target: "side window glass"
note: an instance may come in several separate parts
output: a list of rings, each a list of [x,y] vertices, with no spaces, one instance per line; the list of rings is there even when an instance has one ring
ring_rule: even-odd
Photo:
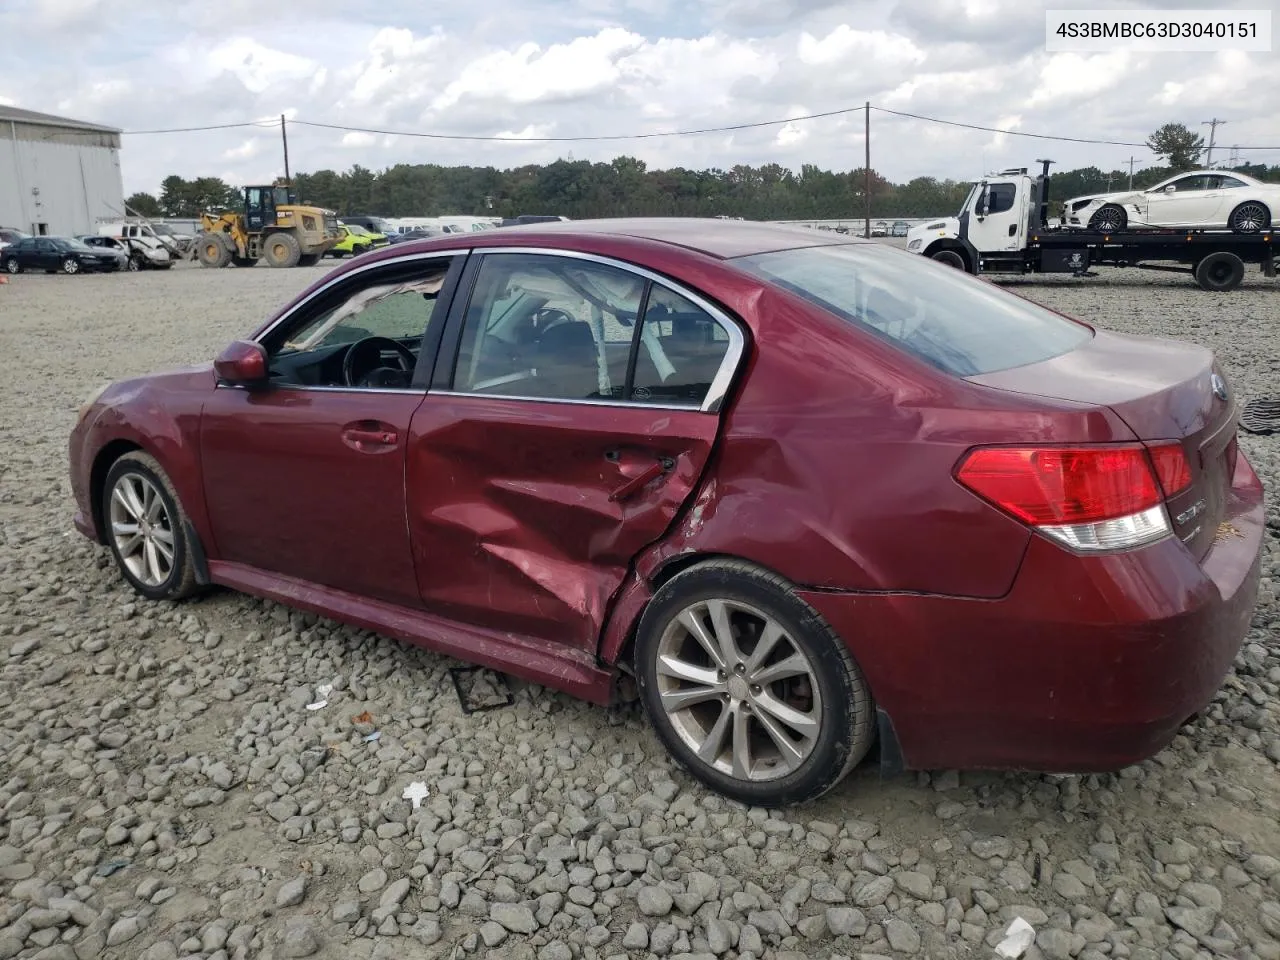
[[[435,316],[436,303],[449,266],[448,260],[415,269],[412,274],[375,278],[315,313],[308,311],[295,323],[274,332],[266,343],[272,380],[281,385],[403,389],[409,387],[424,336],[432,322],[444,322]]]
[[[1015,189],[1014,184],[991,184],[989,188],[989,214],[1001,213],[1012,209],[1014,203]]]
[[[577,258],[532,254],[495,254],[484,257],[468,307],[453,382],[456,391],[506,396],[571,400],[623,398],[636,315],[647,281],[626,270]]]
[[[703,402],[729,348],[729,333],[712,317],[682,295],[656,284],[651,290],[641,330],[634,373],[632,399],[639,403],[687,404],[697,406]]]
[[[1233,177],[1225,176],[1220,176],[1217,188],[1222,189],[1226,189],[1242,187],[1246,186],[1245,182]]]

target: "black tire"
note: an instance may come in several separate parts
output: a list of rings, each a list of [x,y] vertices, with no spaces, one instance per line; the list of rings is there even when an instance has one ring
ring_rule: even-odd
[[[930,259],[947,266],[963,270],[967,272],[968,266],[965,258],[959,251],[952,249],[945,249],[936,252],[930,255]]]
[[[256,266],[258,262],[258,258],[248,257],[241,257],[237,255],[233,255],[232,260],[233,264],[237,267],[242,267],[247,268]]]
[[[133,256],[128,258],[126,265],[126,270],[133,272],[139,272],[144,268],[140,258],[135,256]]]
[[[1089,221],[1089,228],[1104,233],[1113,233],[1123,230],[1127,225],[1127,214],[1123,208],[1116,204],[1105,204],[1092,215]]]
[[[313,266],[320,260],[321,254],[303,254],[299,256],[298,262],[298,266],[303,267],[308,267]]]
[[[1259,201],[1247,201],[1240,204],[1233,210],[1228,219],[1228,225],[1233,232],[1244,234],[1253,234],[1265,230],[1270,226],[1272,221],[1271,212],[1265,204]]]
[[[744,561],[711,559],[679,573],[659,590],[641,617],[634,648],[634,662],[640,697],[652,725],[671,755],[699,780],[720,793],[750,806],[782,806],[814,799],[834,787],[865,757],[875,740],[874,705],[867,683],[842,640],[814,609],[804,602],[785,579]],[[695,749],[684,740],[663,706],[658,669],[659,654],[668,626],[677,631],[680,614],[700,602],[718,600],[748,608],[737,610],[739,637],[751,641],[743,632],[756,613],[776,622],[783,630],[779,655],[789,649],[802,654],[812,668],[810,676],[800,680],[807,687],[814,680],[821,706],[808,702],[818,717],[818,731],[808,754],[793,771],[768,780],[737,777],[698,758]],[[763,726],[749,706],[740,708],[758,737]],[[729,704],[728,693],[704,702],[708,718],[718,704]],[[701,649],[688,638],[682,642],[696,654]],[[776,702],[779,698],[775,684],[765,681]],[[751,702],[761,692],[759,687],[751,686]],[[734,696],[748,697],[740,680],[741,691]]]
[[[21,273],[23,270],[22,264],[17,257],[10,257],[5,260],[5,269],[8,274],[15,275]]]
[[[222,268],[227,266],[231,261],[233,254],[227,240],[220,234],[205,232],[196,240],[196,255],[202,266],[213,268]]]
[[[102,492],[102,515],[107,540],[118,569],[135,591],[150,600],[179,600],[194,594],[197,589],[195,567],[187,534],[189,524],[171,482],[157,461],[152,457],[138,450],[123,455],[113,463],[107,474]],[[124,480],[134,480],[138,478],[149,483],[161,500],[173,541],[173,556],[166,576],[156,584],[149,584],[139,579],[123,558],[112,525],[112,502],[117,486]]]
[[[296,267],[302,254],[298,240],[291,234],[282,231],[278,231],[269,235],[264,239],[263,248],[265,258],[271,267]]]
[[[68,275],[75,275],[81,273],[82,266],[79,260],[73,256],[67,256],[62,262],[61,267],[61,271]]]
[[[1215,292],[1225,292],[1233,290],[1240,285],[1244,277],[1245,267],[1243,260],[1235,254],[1223,251],[1219,251],[1207,255],[1198,262],[1194,269],[1194,276],[1199,286],[1205,290]]]

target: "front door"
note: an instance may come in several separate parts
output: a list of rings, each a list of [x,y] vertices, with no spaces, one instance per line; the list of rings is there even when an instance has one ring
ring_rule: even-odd
[[[214,391],[203,412],[200,436],[205,498],[219,559],[393,603],[417,606],[419,598],[406,522],[405,459],[412,416],[424,397],[425,381],[414,383],[419,363],[429,366],[434,353],[432,330],[450,259],[397,264],[349,278],[316,297],[260,340],[268,351],[272,385],[252,391],[223,385]]]
[[[44,238],[36,240],[36,266],[41,269],[50,270],[59,268],[61,262],[61,254],[54,242]]]
[[[266,216],[266,195],[270,192],[260,187],[250,187],[245,190],[246,204],[246,228],[251,232],[261,231],[267,223]]]
[[[1216,188],[1218,177],[1206,174],[1194,174],[1179,178],[1148,194],[1147,223],[1154,226],[1195,226],[1211,220],[1221,202],[1221,193]]]
[[[742,335],[734,323],[704,303],[633,269],[589,259],[533,252],[489,254],[468,267],[461,289],[475,283],[469,302],[455,302],[445,340],[458,343],[455,364],[439,363],[432,389],[412,420],[408,457],[409,516],[421,595],[428,610],[451,618],[541,641],[595,652],[610,601],[639,551],[661,537],[696,489],[719,425],[714,401],[742,350]]]
[[[1020,196],[1019,183],[1011,181],[990,181],[982,186],[969,221],[967,239],[981,252],[996,252],[1018,250],[1021,244],[1020,232],[1027,219],[1024,196]]]

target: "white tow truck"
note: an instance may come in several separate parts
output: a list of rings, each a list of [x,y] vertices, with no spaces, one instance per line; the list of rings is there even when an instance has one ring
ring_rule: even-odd
[[[1265,277],[1275,277],[1277,252],[1272,229],[1250,234],[1203,230],[1132,229],[1106,233],[1057,225],[1049,217],[1049,160],[1040,160],[1042,172],[1032,177],[1025,168],[1006,170],[974,183],[957,217],[943,218],[909,230],[907,250],[974,274],[1068,273],[1078,277],[1095,276],[1089,268],[1100,265],[1189,273],[1205,291],[1234,290],[1243,280],[1246,264],[1259,264]]]

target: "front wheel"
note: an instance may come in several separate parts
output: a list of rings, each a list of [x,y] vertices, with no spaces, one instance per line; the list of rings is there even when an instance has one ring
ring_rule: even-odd
[[[299,242],[293,235],[283,232],[275,232],[265,238],[263,246],[265,258],[271,267],[296,267],[302,254]]]
[[[635,645],[635,666],[642,702],[655,730],[673,756],[696,777],[717,791],[750,806],[778,806],[814,799],[838,784],[866,755],[874,740],[874,706],[867,683],[841,639],[783,578],[742,561],[706,561],[678,574],[660,589],[641,618]]]
[[[149,600],[182,599],[196,590],[195,568],[187,535],[186,518],[170,481],[160,464],[149,455],[136,451],[121,456],[109,469],[103,489],[102,514],[110,547],[118,568],[133,588]]]
[[[1089,228],[1104,233],[1113,233],[1123,230],[1127,224],[1127,215],[1123,208],[1115,204],[1105,204],[1089,219]]]
[[[142,268],[142,264],[140,259],[136,257],[130,257],[127,262],[126,269],[131,272],[139,272]]]
[[[69,275],[79,274],[81,268],[81,264],[75,257],[67,256],[62,263],[62,272]]]
[[[943,265],[963,270],[967,270],[966,262],[964,258],[958,251],[950,249],[946,249],[933,253],[930,258],[935,261]]]

